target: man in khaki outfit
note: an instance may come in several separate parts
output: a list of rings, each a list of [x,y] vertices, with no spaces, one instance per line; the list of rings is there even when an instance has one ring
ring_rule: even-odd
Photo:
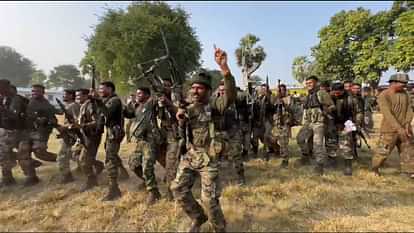
[[[404,89],[409,80],[408,74],[393,74],[389,80],[390,86],[379,95],[378,100],[379,109],[383,117],[380,128],[380,135],[377,149],[372,159],[372,170],[379,175],[379,169],[395,147],[397,147],[401,158],[401,172],[407,174],[412,178],[414,178],[414,162],[410,153],[413,143],[413,135],[411,123],[413,116],[413,111],[408,93]]]

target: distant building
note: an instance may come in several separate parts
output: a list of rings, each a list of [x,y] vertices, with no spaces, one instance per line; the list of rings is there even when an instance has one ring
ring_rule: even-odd
[[[56,103],[56,98],[61,99],[59,100],[63,101],[63,97],[64,91],[63,93],[63,88],[54,88],[52,89],[46,89],[45,92],[45,97],[50,103],[56,107],[58,106],[57,101]],[[31,88],[24,88],[18,87],[17,90],[18,94],[29,98],[31,97]]]

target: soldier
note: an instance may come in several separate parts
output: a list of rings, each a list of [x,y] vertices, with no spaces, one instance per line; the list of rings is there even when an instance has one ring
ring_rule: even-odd
[[[354,113],[354,122],[359,132],[364,128],[364,101],[361,95],[361,85],[358,83],[353,83],[351,89],[351,93],[355,112]],[[352,133],[354,137],[352,137],[354,141],[353,146],[353,152],[355,157],[358,157],[357,146],[358,139],[357,138],[358,136],[355,131]]]
[[[199,72],[194,75],[191,82],[191,88],[192,104],[185,109],[179,109],[176,115],[179,124],[182,137],[186,138],[187,146],[187,153],[181,157],[176,178],[173,183],[172,188],[174,196],[178,203],[185,212],[192,220],[192,224],[190,228],[190,232],[199,232],[201,225],[209,219],[215,232],[224,232],[226,224],[219,200],[220,195],[219,184],[219,158],[224,148],[224,142],[217,138],[215,131],[218,119],[233,102],[236,96],[235,82],[227,64],[227,56],[225,52],[216,48],[215,51],[215,59],[221,70],[224,80],[225,94],[219,97],[211,96],[211,78],[207,72]],[[201,176],[201,199],[207,211],[207,217],[201,205],[195,200],[191,190],[197,174]]]
[[[264,147],[265,155],[265,159],[268,160],[270,152],[272,152],[274,148],[268,148],[268,147],[264,138],[265,136],[266,129],[269,125],[268,117],[266,114],[266,107],[270,100],[271,93],[269,93],[268,88],[266,84],[262,84],[259,88],[257,98],[254,102],[253,113],[254,119],[252,126],[253,130],[252,135],[252,150],[256,157],[257,157],[259,145],[259,139],[263,143]]]
[[[175,116],[177,108],[174,106],[178,106],[181,103],[177,103],[174,105],[172,96],[173,94],[171,88],[172,84],[171,79],[164,79],[164,89],[165,93],[159,97],[158,104],[158,118],[160,121],[160,131],[164,138],[164,142],[161,148],[161,157],[163,157],[162,154],[165,153],[166,161],[165,165],[166,173],[165,177],[168,188],[166,197],[169,201],[173,199],[173,195],[171,189],[171,183],[175,178],[177,170],[180,157],[179,146],[178,128],[178,124]],[[181,93],[174,93],[174,94],[181,95]]]
[[[331,98],[327,92],[318,89],[317,85],[318,79],[316,76],[311,76],[306,79],[306,86],[308,90],[308,94],[306,97],[304,104],[304,124],[297,136],[297,140],[302,152],[301,164],[305,165],[309,163],[310,155],[314,154],[316,161],[315,173],[319,175],[323,175],[324,164],[326,157],[324,141],[327,114],[332,111],[335,107]]]
[[[147,204],[152,205],[161,198],[157,184],[155,173],[155,165],[159,148],[162,143],[161,133],[157,123],[157,112],[158,101],[155,97],[151,97],[151,92],[149,88],[145,87],[139,87],[137,90],[137,97],[138,107],[134,109],[129,109],[124,112],[126,118],[135,118],[134,126],[132,133],[136,140],[136,148],[134,153],[129,157],[129,167],[137,176],[144,181],[146,188],[149,194],[147,198]]]
[[[339,139],[337,127],[335,123],[335,118],[334,114],[328,113],[326,114],[330,116],[325,118],[326,123],[325,134],[325,143],[327,154],[327,161],[326,167],[336,168],[337,164],[336,156],[336,152],[338,148]],[[329,93],[332,99],[336,98],[335,95],[335,91],[331,90]],[[333,86],[341,84],[343,85],[340,81],[336,81],[331,85]]]
[[[322,81],[320,85],[320,90],[327,91],[325,92],[330,93],[330,88],[331,90],[330,85],[331,85],[329,81],[327,80],[323,81]]]
[[[222,154],[224,159],[231,161],[237,174],[237,181],[238,185],[245,185],[245,179],[243,162],[242,153],[242,140],[240,126],[240,120],[238,117],[239,115],[237,111],[245,102],[241,99],[236,99],[235,103],[229,106],[222,114],[217,116],[218,120],[215,126],[216,135],[215,137],[219,140],[224,142],[224,148]],[[218,87],[218,97],[226,95],[225,86],[223,80]]]
[[[89,98],[89,90],[85,89],[81,89],[76,92],[76,100],[80,105],[80,110],[79,117],[77,123],[70,126],[74,128],[79,128],[83,135],[85,145],[80,145],[78,141],[76,146],[79,151],[80,156],[79,161],[83,172],[87,178],[86,183],[81,187],[80,191],[83,192],[89,190],[98,185],[97,179],[97,175],[101,173],[104,168],[104,164],[96,159],[96,157],[101,140],[104,129],[101,118],[96,105],[93,102],[91,98]]]
[[[132,138],[131,132],[131,128],[133,120],[127,119],[126,122],[125,127],[125,131],[126,135],[127,143],[130,143],[131,141],[131,136]],[[136,105],[136,97],[135,93],[131,93],[130,96],[127,101],[127,107],[132,108]]]
[[[44,97],[45,88],[41,85],[32,85],[32,97],[29,102],[26,111],[26,128],[27,130],[26,135],[22,140],[19,146],[19,153],[23,160],[29,160],[29,159],[33,151],[37,158],[47,161],[56,162],[57,155],[47,151],[47,146],[48,140],[54,126],[57,125],[57,120],[55,116],[56,110]],[[25,175],[28,177],[24,185],[28,186],[37,184],[39,180],[36,174],[35,166],[33,164],[33,159],[27,164],[23,165],[26,167]]]
[[[408,94],[404,89],[409,80],[408,74],[393,74],[389,80],[390,86],[380,94],[378,98],[378,103],[380,111],[383,116],[380,128],[380,135],[377,150],[372,158],[372,169],[376,174],[380,174],[379,169],[395,147],[397,147],[401,158],[401,172],[408,174],[410,178],[414,178],[414,162],[410,153],[412,152],[413,136],[411,124],[413,116],[413,112]]]
[[[338,142],[338,146],[335,151],[330,151],[330,157],[336,161],[336,158],[338,155],[343,157],[345,161],[344,175],[349,176],[353,175],[352,174],[353,146],[354,142],[353,137],[355,135],[352,135],[357,129],[355,125],[355,120],[358,114],[362,114],[360,110],[354,103],[353,97],[346,92],[342,83],[334,83],[332,86],[333,97],[332,98],[336,108],[331,114],[334,116],[334,123],[336,127],[337,131]],[[355,127],[353,130],[353,125]]]
[[[286,85],[282,84],[278,87],[279,89],[278,94],[271,99],[271,103],[268,105],[267,109],[272,117],[271,127],[267,128],[266,136],[267,144],[275,150],[280,150],[280,155],[283,159],[280,168],[288,168],[289,153],[288,148],[290,133],[291,129],[290,128],[293,124],[292,103],[292,99],[287,94],[287,90]]]
[[[103,99],[97,99],[95,100],[103,114],[106,128],[105,147],[105,163],[109,181],[109,189],[102,201],[111,201],[121,197],[121,192],[118,185],[118,178],[119,168],[122,167],[122,161],[119,155],[120,145],[125,135],[124,126],[123,106],[121,100],[115,92],[115,86],[112,82],[109,81],[100,83],[99,90],[99,96]],[[91,95],[95,96],[95,92]]]
[[[238,88],[237,97],[236,109],[237,111],[237,118],[239,119],[239,123],[241,136],[242,156],[244,160],[248,160],[248,154],[250,150],[251,146],[251,133],[249,127],[249,106],[247,100],[248,102],[248,93]]]
[[[75,181],[70,170],[70,161],[72,157],[72,148],[76,141],[62,140],[62,145],[58,154],[57,160],[60,174],[61,176],[60,183],[63,184],[69,183]],[[80,105],[75,102],[76,95],[75,90],[64,90],[63,102],[64,101],[66,105],[66,111],[72,116],[66,116],[65,114],[64,126],[69,126],[70,122],[69,123],[68,117],[72,117],[73,119],[77,119],[79,115],[80,109]]]
[[[8,186],[16,184],[15,180],[12,173],[12,169],[16,164],[16,159],[18,159],[20,165],[26,176],[30,173],[32,162],[30,157],[23,157],[18,154],[17,158],[14,156],[13,149],[18,143],[22,135],[20,134],[25,125],[20,123],[24,121],[25,109],[27,103],[21,98],[13,93],[10,88],[10,84],[8,80],[2,79],[0,82],[0,164],[2,171],[2,180],[0,186]]]
[[[374,127],[374,125],[373,114],[376,103],[375,97],[372,94],[371,88],[369,87],[364,87],[362,92],[364,104],[364,129],[369,132],[372,132]]]

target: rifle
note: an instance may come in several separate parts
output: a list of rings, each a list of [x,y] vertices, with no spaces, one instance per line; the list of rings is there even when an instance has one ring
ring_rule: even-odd
[[[74,144],[75,141],[76,143],[76,138],[79,138],[80,142],[80,144],[84,146],[86,149],[86,136],[82,133],[80,129],[77,129],[73,128],[69,129],[65,128],[65,130],[62,130],[59,126],[58,128],[59,124],[54,127],[59,131],[60,135],[56,136],[59,138],[63,138],[63,140],[69,144]],[[56,100],[61,110],[64,114],[65,117],[71,125],[76,123],[76,121],[72,114],[69,113],[62,102],[57,98],[56,99]]]

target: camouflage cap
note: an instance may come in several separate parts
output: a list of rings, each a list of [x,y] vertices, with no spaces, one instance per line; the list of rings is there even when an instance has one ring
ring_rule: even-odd
[[[194,85],[192,84],[197,83],[205,85],[209,88],[211,89],[211,75],[205,70],[199,70],[192,76],[191,81],[191,85]]]
[[[395,82],[408,83],[409,79],[409,78],[408,74],[398,73],[396,74],[391,75],[391,76],[388,82]]]

